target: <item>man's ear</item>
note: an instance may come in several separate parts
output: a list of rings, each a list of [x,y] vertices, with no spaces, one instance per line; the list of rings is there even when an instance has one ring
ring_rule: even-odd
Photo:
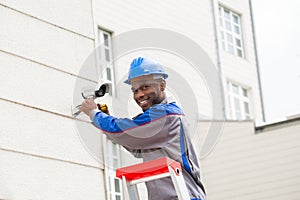
[[[166,81],[164,80],[162,80],[162,83],[160,85],[160,90],[163,91],[165,90],[166,86]]]

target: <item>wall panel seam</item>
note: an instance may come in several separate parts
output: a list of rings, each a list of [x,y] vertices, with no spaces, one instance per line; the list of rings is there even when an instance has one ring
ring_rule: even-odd
[[[103,170],[102,169],[101,167],[98,167],[90,165],[85,164],[72,161],[65,160],[53,157],[38,155],[39,154],[34,154],[21,151],[13,150],[14,149],[9,149],[1,147],[0,146],[0,150],[3,151],[9,152],[12,153],[25,155],[34,157],[39,158],[51,160],[61,162],[67,163],[75,165],[78,165],[91,168]]]
[[[55,112],[51,111],[41,108],[34,106],[33,106],[19,102],[4,98],[0,97],[0,100],[5,101],[7,102],[16,104],[22,106],[37,110],[45,112],[56,115],[61,117],[68,118],[74,120],[83,121],[81,122],[91,123],[91,122],[77,118],[75,118],[71,116]]]
[[[52,66],[39,62],[23,56],[10,52],[0,49],[0,52],[4,53],[20,58],[24,60],[29,61],[36,64],[41,65],[44,67],[48,67],[47,68],[61,72],[75,77],[78,78],[79,78],[95,83],[97,83],[97,81],[90,79],[85,77],[79,76],[76,74],[62,70]]]
[[[94,41],[94,38],[92,38],[88,36],[82,34],[66,28],[53,23],[48,21],[34,16],[24,12],[8,6],[1,3],[0,2],[0,6],[4,7],[11,10],[27,16],[37,20],[43,22],[47,24],[63,30],[77,35],[88,39]]]

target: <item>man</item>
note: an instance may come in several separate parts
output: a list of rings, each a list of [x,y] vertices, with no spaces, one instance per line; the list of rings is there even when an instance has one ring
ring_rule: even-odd
[[[92,99],[86,99],[82,104],[81,111],[90,116],[93,123],[96,127],[100,129],[113,141],[123,146],[136,157],[143,158],[144,161],[154,160],[163,157],[168,157],[181,163],[184,177],[191,199],[196,200],[205,200],[205,191],[200,178],[200,172],[198,163],[194,149],[189,136],[187,126],[184,120],[184,114],[175,102],[170,97],[166,97],[165,88],[166,90],[166,83],[165,79],[169,76],[164,71],[161,65],[152,59],[139,57],[133,60],[130,67],[128,78],[125,82],[130,85],[133,93],[133,97],[136,102],[142,109],[143,113],[132,119],[126,118],[117,118],[104,113],[97,109],[97,106]],[[146,182],[149,200],[169,200],[178,199],[170,177]]]

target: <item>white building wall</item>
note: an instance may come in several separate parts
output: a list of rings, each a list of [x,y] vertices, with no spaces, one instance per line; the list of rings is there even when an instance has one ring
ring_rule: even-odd
[[[7,200],[30,199],[57,199],[61,200],[70,199],[105,199],[105,196],[103,180],[103,171],[97,168],[76,164],[64,161],[54,160],[48,158],[40,157],[36,155],[29,155],[14,151],[0,150],[0,157],[1,161],[0,176],[0,198]]]
[[[143,28],[155,28],[169,30],[177,33],[182,34],[191,39],[204,49],[204,50],[215,64],[217,63],[216,55],[214,29],[211,8],[211,0],[199,1],[161,1],[149,1],[143,0],[138,2],[126,1],[112,1],[108,2],[99,0],[101,1],[93,1],[94,9],[93,9],[95,22],[99,27],[112,32],[115,37],[125,32],[132,31]],[[204,83],[206,77],[195,77],[190,65],[178,56],[160,49],[149,50],[139,49],[137,51],[128,53],[127,55],[123,55],[117,62],[115,66],[117,71],[116,76],[116,81],[123,81],[129,65],[132,58],[142,55],[146,55],[158,60],[165,65],[183,75],[190,85],[193,85],[193,89],[199,100],[199,105],[205,105],[201,110],[202,115],[210,116],[211,112],[209,91]]]
[[[258,80],[258,73],[256,64],[255,49],[253,37],[252,23],[250,9],[248,0],[241,1],[237,2],[232,0],[219,0],[214,3],[216,11],[218,11],[219,4],[220,5],[232,11],[241,16],[241,25],[244,54],[245,54],[244,58],[239,57],[231,54],[223,50],[221,40],[219,16],[218,12],[216,12],[216,20],[217,27],[219,40],[220,54],[220,60],[222,71],[223,77],[223,81],[224,88],[226,95],[228,91],[227,82],[228,81],[238,84],[250,90],[250,106],[252,119],[254,119],[257,123],[261,123],[263,120],[262,108],[260,98],[260,88]],[[228,110],[229,106],[228,97],[227,95],[226,97],[227,116],[229,116]]]
[[[72,32],[77,35],[81,35],[86,37],[92,39],[94,38],[92,14],[92,7],[89,0],[80,1],[82,0],[64,0],[59,2],[53,1],[46,1],[28,0],[25,2],[21,3],[17,0],[1,0],[1,5],[6,7],[17,12],[30,16],[37,19],[37,21],[41,21],[48,24],[53,25],[62,29]]]
[[[154,0],[156,1],[149,1],[143,0],[138,2],[133,2],[128,0],[122,1],[113,0],[108,3],[105,1],[102,0],[98,1],[94,1],[94,9],[95,21],[98,25],[114,32],[115,35],[132,30],[143,28],[158,28],[171,30],[183,34],[197,42],[209,55],[215,61],[214,36],[214,31],[212,19],[211,6],[210,0],[200,1],[193,0],[189,1],[180,0],[175,2],[170,0],[164,1]]]
[[[110,1],[109,4],[103,1],[94,1],[94,18],[97,25],[112,32],[114,36],[130,31],[141,28],[158,28],[170,30],[184,35],[190,38],[201,46],[212,60],[216,67],[218,62],[214,27],[212,1],[215,8],[216,25],[220,50],[220,61],[222,70],[227,111],[229,110],[229,105],[226,85],[228,80],[235,82],[249,89],[251,97],[251,112],[252,118],[258,122],[262,122],[262,114],[258,81],[254,48],[252,26],[249,4],[249,0],[239,1],[213,1],[209,0],[203,1],[160,1],[147,1],[143,0],[138,3],[129,1]],[[245,59],[235,56],[223,51],[220,39],[218,8],[219,4],[228,8],[236,12],[241,15],[242,23],[242,31]],[[195,93],[202,101],[198,104],[205,105],[200,114],[210,116],[211,109],[205,109],[211,106],[209,103],[210,98],[204,85],[205,77],[200,80],[195,79],[194,73],[186,70],[191,67],[186,63],[181,63],[175,58],[171,58],[164,53],[158,51],[149,53],[139,49],[134,55],[142,55],[144,54],[152,56],[168,66],[185,75],[186,80],[191,81],[191,85],[195,86]],[[127,67],[129,62],[121,62],[117,66],[117,80],[127,73]],[[131,55],[127,60],[135,56]]]
[[[93,40],[82,36],[65,29],[58,27],[54,24],[47,23],[37,18],[3,6],[1,6],[1,21],[3,32],[1,32],[1,38],[0,43],[2,50],[25,58],[26,59],[41,63],[51,67],[65,71],[73,74],[77,74],[82,64],[89,53],[93,50],[94,46]]]
[[[33,1],[20,2],[2,0],[0,4],[0,22],[1,26],[0,41],[0,80],[1,84],[0,93],[0,107],[3,113],[1,117],[0,144],[0,199],[105,199],[104,168],[103,163],[95,160],[101,160],[103,155],[101,147],[101,141],[99,136],[99,146],[94,149],[97,153],[97,159],[92,156],[84,146],[75,126],[75,122],[71,116],[71,107],[75,83],[82,65],[87,57],[94,49],[94,31],[90,1],[57,1],[53,2]],[[83,121],[83,126],[88,126],[87,131],[92,132],[96,130],[88,123]],[[86,76],[85,77],[96,81],[95,77]],[[87,84],[95,82],[83,79]]]
[[[51,158],[63,160],[100,168],[103,167],[85,150],[83,145],[82,145],[73,120],[67,117],[53,114],[46,111],[28,107],[23,105],[19,105],[13,102],[3,101],[1,100],[0,104],[2,109],[5,109],[6,113],[5,115],[1,115],[0,119],[3,124],[1,125],[0,146],[2,149],[11,150],[43,156]],[[93,132],[93,128],[92,125],[89,131]]]

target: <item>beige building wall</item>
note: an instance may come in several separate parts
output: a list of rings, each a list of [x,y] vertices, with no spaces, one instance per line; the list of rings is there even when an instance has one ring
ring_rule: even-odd
[[[295,200],[300,198],[300,171],[299,173],[300,165],[300,118],[284,121],[255,128],[252,121],[239,122],[229,121],[224,123],[219,140],[211,153],[206,157],[201,160],[202,172],[208,195],[208,199],[213,200],[234,200],[259,200],[282,199]],[[202,122],[203,131],[207,130],[209,122]]]

